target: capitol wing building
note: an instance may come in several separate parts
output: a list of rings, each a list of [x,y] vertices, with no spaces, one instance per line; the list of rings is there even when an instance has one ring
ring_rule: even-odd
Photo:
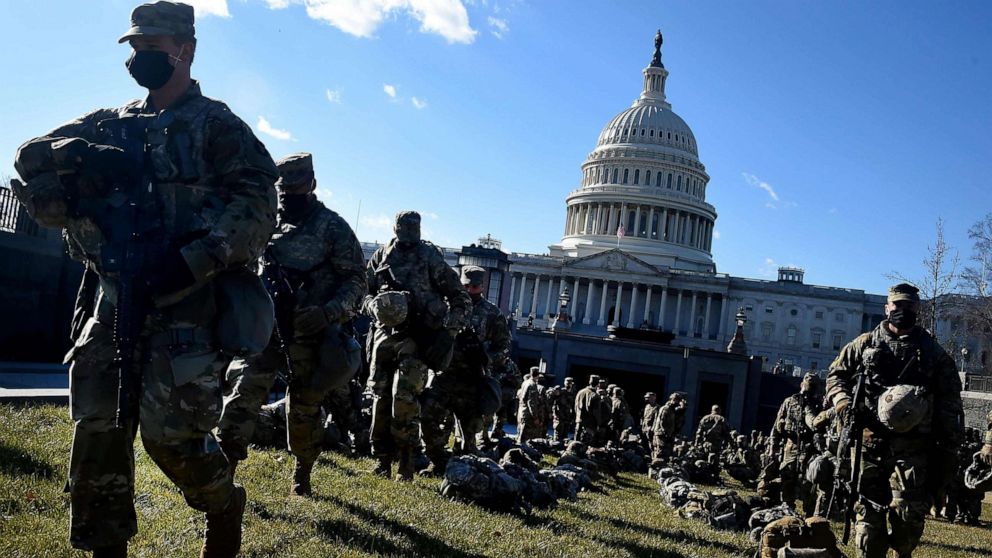
[[[763,357],[766,369],[780,360],[795,373],[810,369],[824,371],[843,344],[882,320],[885,296],[868,294],[860,290],[806,285],[802,269],[780,268],[777,281],[740,278],[718,273],[711,252],[717,210],[705,200],[710,179],[700,158],[696,138],[687,123],[673,111],[664,91],[669,74],[661,61],[661,32],[656,35],[654,57],[643,71],[642,91],[631,106],[609,120],[581,168],[581,184],[567,196],[563,236],[545,255],[510,253],[509,289],[498,289],[501,308],[514,314],[518,327],[549,328],[564,299],[571,333],[605,337],[609,326],[670,332],[673,344],[724,351],[735,331],[737,310],[743,308],[747,317],[745,332],[749,353]]]

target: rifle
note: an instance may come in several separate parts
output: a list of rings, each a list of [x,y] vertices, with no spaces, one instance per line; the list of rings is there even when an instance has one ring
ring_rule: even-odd
[[[484,373],[485,369],[490,363],[490,358],[486,351],[477,331],[471,326],[467,326],[456,336],[456,342],[459,349],[465,357],[471,369],[479,371],[480,375]]]
[[[103,272],[116,277],[116,304],[113,327],[113,333],[116,349],[113,365],[118,369],[118,387],[115,423],[117,428],[123,428],[133,413],[131,395],[139,390],[140,376],[135,373],[134,366],[137,339],[151,306],[150,294],[142,278],[150,263],[164,252],[164,241],[159,221],[148,217],[159,213],[152,194],[154,178],[151,166],[149,138],[161,140],[174,115],[167,111],[160,114],[131,114],[102,121],[98,124],[107,144],[123,149],[128,163],[128,168],[115,176],[106,199],[107,204],[101,229],[108,242],[101,250],[101,267]]]
[[[273,331],[278,349],[285,361],[285,374],[280,374],[288,386],[294,375],[292,360],[288,348],[288,341],[293,339],[293,323],[296,306],[296,293],[288,275],[279,263],[271,249],[267,247],[261,259],[262,265],[262,272],[260,276],[266,289],[273,301],[275,318]]]
[[[850,531],[854,513],[854,506],[860,493],[860,472],[862,457],[864,430],[865,425],[862,409],[865,396],[867,373],[862,371],[857,378],[849,414],[849,419],[842,429],[839,439],[835,458],[834,489],[827,510],[827,517],[829,517],[838,496],[839,490],[844,490],[846,494],[843,535],[842,540],[844,544],[848,543],[850,536]],[[853,436],[854,458],[849,480],[842,480],[842,463],[852,446]]]

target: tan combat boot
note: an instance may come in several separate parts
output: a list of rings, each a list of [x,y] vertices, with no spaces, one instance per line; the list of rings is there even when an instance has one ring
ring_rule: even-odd
[[[294,471],[294,476],[291,488],[291,495],[304,496],[312,496],[311,479],[311,474],[314,463],[303,461],[297,458]]]
[[[377,457],[377,463],[372,471],[374,475],[385,478],[390,478],[392,474],[392,462],[390,458],[386,457]]]
[[[206,517],[206,531],[204,544],[201,550],[200,558],[234,558],[240,550],[242,535],[242,521],[246,505],[246,492],[242,486],[235,485],[231,500],[228,506],[224,511],[212,514],[208,513]]]
[[[399,451],[399,460],[395,480],[399,482],[409,482],[413,480],[414,472],[414,468],[412,451],[409,448]]]

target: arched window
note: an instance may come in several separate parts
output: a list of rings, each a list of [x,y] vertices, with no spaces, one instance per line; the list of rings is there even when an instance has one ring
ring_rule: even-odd
[[[682,181],[682,177],[680,174],[677,179],[677,188],[676,186],[677,191],[681,191]]]
[[[627,184],[628,182],[629,169],[624,168],[623,173],[623,184]]]
[[[643,136],[645,136],[646,132],[646,129],[642,128],[641,131],[640,135]]]
[[[645,177],[645,185],[650,185],[651,181],[651,172],[650,170],[646,170]]]
[[[649,137],[650,135],[650,137],[654,137],[654,130],[652,129],[650,129]]]
[[[656,187],[660,188],[661,186],[662,178],[663,174],[659,171],[656,175]]]
[[[611,183],[616,184],[618,179],[618,170],[619,169],[615,168],[613,170]]]
[[[639,184],[639,178],[640,174],[639,169],[635,169],[633,180],[633,184],[635,185]]]
[[[632,236],[636,236],[636,232],[634,229],[635,225],[636,213],[634,210],[628,212],[627,226],[626,229],[628,234]]]
[[[658,231],[659,215],[656,213],[652,216],[650,229],[651,233],[650,238],[654,239],[658,239]]]
[[[672,177],[673,179],[672,173],[668,173],[667,178],[667,188],[670,189],[672,188]]]
[[[786,335],[786,344],[791,346],[796,344],[797,329],[795,325],[791,325],[787,328]]]

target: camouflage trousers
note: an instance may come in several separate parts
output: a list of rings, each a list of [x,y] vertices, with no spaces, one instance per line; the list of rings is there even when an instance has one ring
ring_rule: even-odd
[[[926,489],[927,459],[925,448],[893,448],[891,444],[877,440],[872,443],[866,442],[863,453],[860,485],[862,494],[855,507],[857,520],[855,527],[854,540],[859,558],[885,558],[890,547],[900,556],[910,556],[919,543],[924,527],[924,518],[930,507]],[[912,441],[912,445],[919,446],[926,442]]]
[[[664,436],[656,434],[653,438],[652,445],[652,459],[666,460],[670,458],[674,450],[675,437],[669,436]]]
[[[421,425],[426,454],[434,463],[441,463],[446,460],[445,448],[451,433],[451,421],[447,420],[452,413],[461,426],[461,447],[455,449],[464,452],[470,452],[476,449],[476,434],[483,430],[483,415],[478,411],[479,387],[477,378],[469,376],[470,372],[459,370],[454,364],[448,371],[435,375],[422,396],[422,416]]]
[[[528,412],[520,412],[518,415],[518,443],[523,443],[531,439],[547,437],[547,425],[542,417],[536,416]]]
[[[583,443],[590,447],[595,446],[598,444],[597,426],[581,423],[576,423],[575,432],[575,440]]]
[[[371,434],[372,452],[375,457],[389,459],[400,457],[400,452],[411,451],[420,444],[420,416],[421,410],[419,398],[425,387],[428,371],[427,365],[418,357],[416,344],[407,335],[376,329],[374,335],[370,361],[371,373],[369,384],[373,393],[373,405]]]
[[[510,387],[503,385],[501,399],[502,404],[495,414],[483,417],[483,428],[486,433],[491,433],[495,437],[500,435],[496,432],[502,432],[512,414],[512,409],[516,409],[516,404],[515,400],[516,394],[516,388]]]
[[[222,378],[228,362],[212,345],[212,332],[204,329],[167,330],[140,338],[135,370],[140,376],[140,388],[136,385],[131,400],[134,404],[128,421],[120,428],[116,427],[118,375],[114,366],[115,346],[111,327],[91,318],[84,327],[70,357],[70,409],[74,430],[69,469],[70,517],[70,543],[76,548],[87,550],[126,541],[137,532],[134,503],[134,464],[133,443],[138,430],[148,455],[180,490],[191,507],[204,512],[220,512],[229,505],[234,487],[226,458],[212,432],[220,417],[222,402]]]
[[[574,422],[574,417],[569,414],[553,413],[553,422],[552,426],[553,430],[553,437],[554,441],[563,442],[567,439],[569,433]]]
[[[229,368],[229,389],[224,402],[224,407],[218,431],[223,450],[235,459],[241,460],[247,457],[247,447],[251,440],[260,409],[266,398],[278,370],[286,367],[286,358],[273,340],[260,356],[250,359],[237,361]],[[294,343],[289,344],[288,350],[293,369],[292,377],[287,390],[287,434],[289,451],[301,461],[313,463],[321,452],[324,433],[321,405],[330,390],[328,374],[319,367],[319,343]]]

